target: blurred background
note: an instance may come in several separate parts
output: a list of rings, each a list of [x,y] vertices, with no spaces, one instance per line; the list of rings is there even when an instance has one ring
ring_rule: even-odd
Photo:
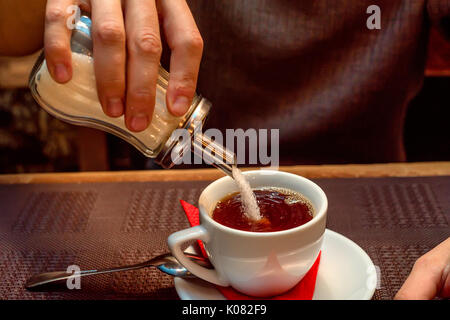
[[[19,58],[0,57],[0,173],[11,173],[122,170],[152,169],[156,166],[131,146],[114,136],[92,129],[69,125],[54,118],[41,109],[33,99],[27,87],[28,76],[32,66],[37,57],[37,52],[35,55]],[[407,112],[404,138],[408,161],[450,161],[450,128],[449,124],[450,114],[450,44],[436,30],[432,30],[429,43],[428,58],[424,84],[420,93],[411,103]]]

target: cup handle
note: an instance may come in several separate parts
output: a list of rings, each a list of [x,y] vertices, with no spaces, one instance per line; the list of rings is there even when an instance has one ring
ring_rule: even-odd
[[[192,261],[185,255],[181,249],[181,245],[186,242],[192,240],[201,240],[206,243],[209,241],[209,235],[207,230],[203,226],[199,225],[173,233],[168,238],[168,245],[172,253],[179,262],[188,270],[193,274],[198,277],[204,280],[215,284],[221,286],[227,286],[230,284],[224,279],[223,279],[215,269],[208,269],[199,265]]]

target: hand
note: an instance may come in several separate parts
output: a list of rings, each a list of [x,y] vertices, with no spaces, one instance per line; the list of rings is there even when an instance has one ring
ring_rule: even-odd
[[[409,276],[395,297],[395,299],[404,300],[421,300],[432,299],[438,296],[444,298],[450,298],[450,236],[449,238],[421,257],[417,260]]]
[[[129,130],[137,132],[146,129],[151,121],[155,102],[156,85],[162,48],[160,34],[160,27],[164,32],[168,45],[171,50],[170,67],[170,76],[166,98],[169,112],[176,116],[181,116],[188,110],[195,93],[197,78],[203,47],[203,42],[188,6],[185,0],[90,0],[90,6],[92,21],[92,31],[94,46],[94,65],[99,99],[105,113],[113,118],[125,114],[125,124]],[[65,11],[73,4],[73,0],[47,0],[44,42],[45,54],[50,73],[55,81],[62,83],[69,81],[72,75],[70,43],[70,31],[66,26],[66,20],[70,14]]]

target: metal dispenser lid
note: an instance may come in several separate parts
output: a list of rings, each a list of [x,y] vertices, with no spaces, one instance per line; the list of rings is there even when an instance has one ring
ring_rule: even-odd
[[[181,128],[187,130],[190,135],[190,140],[183,143],[180,141],[178,136],[171,135],[164,145],[155,159],[156,163],[167,169],[172,168],[177,161],[182,158],[183,151],[191,150],[192,139],[195,132],[197,132],[199,124],[203,125],[206,121],[208,115],[212,105],[210,101],[200,96],[196,96],[197,104],[193,111],[189,114],[180,123],[179,129]]]

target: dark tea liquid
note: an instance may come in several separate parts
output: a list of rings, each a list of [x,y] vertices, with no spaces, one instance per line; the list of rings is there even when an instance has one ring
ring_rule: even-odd
[[[241,196],[239,192],[234,193],[219,201],[214,210],[212,216],[214,220],[221,224],[235,229],[254,232],[270,232],[286,230],[302,225],[311,220],[313,216],[313,208],[311,202],[299,193],[290,190],[278,188],[265,188],[253,190],[256,197],[262,219],[257,221],[250,220],[244,213],[241,201]]]

